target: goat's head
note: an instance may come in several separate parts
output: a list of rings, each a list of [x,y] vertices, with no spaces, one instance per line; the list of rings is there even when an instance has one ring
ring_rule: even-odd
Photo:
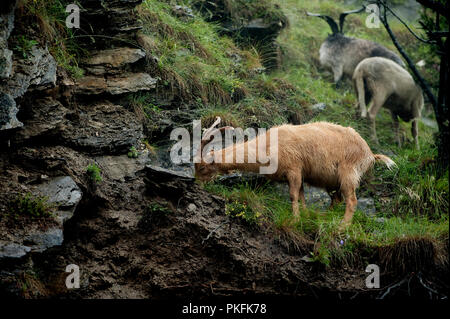
[[[222,132],[228,129],[234,129],[228,126],[217,129],[215,127],[222,121],[218,116],[216,120],[211,127],[204,132],[200,145],[199,149],[196,156],[200,161],[199,163],[195,163],[195,178],[202,182],[206,182],[211,180],[220,173],[218,165],[214,162],[214,158],[210,158],[207,162],[202,156],[204,147],[213,140],[216,132]]]
[[[345,19],[348,14],[357,13],[361,12],[361,11],[365,10],[365,6],[363,4],[362,8],[341,13],[339,17],[339,27],[337,24],[334,20],[334,19],[329,16],[324,15],[315,13],[305,12],[309,16],[313,16],[321,18],[325,20],[329,25],[332,31],[332,35],[339,34],[343,34],[343,27]]]

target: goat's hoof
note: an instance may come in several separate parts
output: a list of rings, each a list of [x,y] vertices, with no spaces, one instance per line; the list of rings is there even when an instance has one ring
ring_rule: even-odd
[[[342,220],[338,228],[339,233],[340,232],[343,232],[348,229],[348,228],[351,224],[351,222],[343,221]]]

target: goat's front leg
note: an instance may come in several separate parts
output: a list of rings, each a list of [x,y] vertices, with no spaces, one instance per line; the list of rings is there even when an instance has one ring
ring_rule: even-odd
[[[290,198],[292,205],[293,216],[297,217],[299,216],[299,206],[298,201],[300,193],[300,191],[302,187],[302,178],[300,173],[295,173],[297,174],[291,174],[287,177],[289,185],[289,190]],[[302,195],[303,199],[302,202],[304,199],[304,195]]]
[[[397,115],[396,115],[393,113],[391,113],[392,118],[393,122],[393,126],[394,130],[395,140],[399,148],[400,147],[401,147],[400,131],[399,128],[399,121]]]
[[[349,226],[350,226],[354,213],[357,207],[357,200],[355,190],[351,188],[348,188],[343,190],[344,195],[346,204],[345,213],[343,218],[339,227],[339,230],[343,230]]]
[[[342,85],[343,68],[342,65],[338,65],[340,66],[335,66],[332,68],[334,77],[334,81],[336,89],[340,88]]]
[[[304,193],[304,184],[302,181],[299,193],[300,200],[302,204],[302,208],[305,209],[306,209],[306,205]]]
[[[371,132],[371,138],[375,144],[379,145],[379,143],[376,132],[376,126],[375,117],[372,118],[369,114],[369,116],[368,120]]]
[[[379,144],[376,133],[376,126],[375,124],[376,116],[378,112],[385,102],[386,100],[386,94],[382,91],[376,93],[373,97],[372,105],[370,107],[368,111],[368,118],[370,122],[372,134],[372,138],[375,143]]]
[[[416,148],[418,150],[420,149],[419,145],[418,136],[418,118],[414,118],[412,122],[411,127],[412,136],[413,136]]]

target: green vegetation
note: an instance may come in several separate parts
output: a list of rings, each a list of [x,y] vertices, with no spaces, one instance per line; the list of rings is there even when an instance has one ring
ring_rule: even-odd
[[[166,222],[167,216],[171,211],[167,205],[168,204],[161,204],[156,202],[152,202],[152,203],[148,205],[143,214],[139,222],[138,226],[142,229],[149,231],[153,230],[155,227],[160,226]]]
[[[67,15],[65,11],[67,5],[75,2],[67,0],[24,0],[19,3],[18,11],[19,15],[15,18],[24,22],[18,26],[22,29],[16,30],[18,35],[16,49],[23,53],[23,48],[27,49],[26,45],[35,45],[39,43],[44,47],[48,46],[50,52],[55,59],[59,66],[67,70],[71,76],[77,78],[82,76],[83,72],[78,66],[79,59],[84,53],[83,49],[78,45],[75,39],[75,31],[66,27],[65,22]],[[26,54],[23,54],[24,58],[28,58]]]
[[[276,20],[285,20],[285,16],[279,6],[270,0],[222,0],[219,4],[223,4],[220,13],[221,15],[230,20],[236,25],[240,25],[251,20],[258,19],[269,22]],[[209,5],[211,5],[208,1],[200,0],[192,0],[188,1],[184,1],[188,4],[204,12],[205,11],[210,13],[205,15],[207,20],[213,20]]]
[[[53,216],[53,206],[48,203],[48,198],[40,196],[35,196],[30,193],[24,195],[20,195],[11,203],[10,207],[10,212],[9,216],[15,219],[19,218],[20,216],[29,218],[34,219],[47,218]]]
[[[18,43],[17,44],[14,49],[21,54],[23,58],[27,59],[28,57],[28,55],[32,48],[34,46],[39,43],[35,40],[32,40],[28,39],[24,36],[19,36],[17,40]]]
[[[136,158],[140,155],[139,154],[137,150],[134,146],[132,146],[127,154],[128,157],[131,158]]]
[[[227,199],[226,214],[236,218],[240,218],[251,226],[255,224],[272,229],[288,236],[295,241],[296,236],[300,235],[312,243],[311,259],[329,265],[345,264],[354,265],[362,259],[368,251],[374,251],[388,247],[406,239],[416,240],[423,239],[430,241],[439,251],[448,238],[449,230],[448,215],[443,211],[432,219],[426,216],[413,213],[397,215],[393,212],[386,211],[377,213],[377,218],[369,217],[358,209],[355,214],[352,225],[344,232],[339,230],[339,226],[346,207],[342,204],[329,211],[324,212],[315,207],[309,207],[301,213],[300,219],[295,219],[292,215],[291,207],[288,195],[281,192],[277,186],[270,184],[255,187],[247,184],[242,184],[232,188],[210,183],[206,186],[208,190]]]
[[[357,117],[355,96],[351,82],[347,79],[342,88],[336,89],[332,81],[332,75],[321,69],[318,57],[319,47],[330,32],[329,27],[323,20],[305,16],[305,10],[327,14],[337,18],[340,12],[353,8],[344,5],[342,1],[313,1],[279,0],[259,2],[259,9],[277,4],[291,22],[278,38],[282,51],[282,67],[268,74],[260,73],[263,59],[253,47],[239,48],[227,37],[218,35],[219,28],[214,24],[204,22],[199,16],[190,20],[178,19],[171,14],[170,6],[160,1],[145,1],[141,11],[147,36],[147,49],[158,57],[158,73],[169,90],[192,107],[192,117],[201,117],[204,126],[210,124],[216,116],[221,116],[227,125],[246,127],[267,127],[288,122],[302,123],[322,120],[353,127],[367,140],[374,153],[388,153],[398,165],[398,169],[390,171],[379,165],[363,179],[358,196],[369,195],[375,199],[377,218],[370,218],[360,211],[356,212],[352,226],[343,234],[337,230],[344,211],[344,204],[329,212],[320,212],[314,207],[308,207],[299,221],[293,220],[288,194],[271,184],[263,186],[241,185],[231,188],[218,184],[208,184],[206,189],[227,198],[226,214],[234,218],[240,218],[250,225],[265,225],[289,237],[294,242],[302,238],[314,243],[311,258],[327,265],[340,263],[353,264],[374,254],[404,256],[403,253],[391,249],[405,249],[413,254],[426,242],[432,245],[439,255],[448,236],[448,172],[438,172],[435,163],[437,153],[434,143],[436,129],[419,123],[420,152],[415,150],[410,133],[410,123],[400,122],[404,143],[400,149],[395,145],[390,113],[382,108],[377,118],[377,132],[380,146],[371,141],[367,123]],[[430,48],[420,43],[400,24],[392,21],[392,29],[414,62],[424,59],[427,67],[420,71],[434,87],[438,78],[436,66],[437,58]],[[378,42],[392,50],[396,50],[385,30],[365,28],[366,14],[347,15],[345,26],[345,34]],[[238,7],[249,11],[256,2],[226,1],[238,15]],[[319,112],[310,111],[310,106],[317,103],[326,103],[326,108]],[[432,117],[429,106],[423,113]],[[179,1],[192,6],[196,1]]]
[[[146,49],[159,57],[155,70],[162,80],[170,89],[186,99],[198,100],[204,103],[219,103],[226,104],[231,102],[231,94],[241,84],[235,74],[239,66],[234,65],[230,55],[238,50],[230,39],[219,36],[215,27],[208,24],[200,18],[195,18],[189,21],[184,22],[171,15],[171,7],[167,4],[156,1],[145,1],[140,8],[140,16],[144,23],[143,33],[147,35],[145,39]]]
[[[95,164],[90,164],[86,169],[86,173],[90,180],[91,181],[96,184],[100,183],[102,180],[101,173],[101,169]]]

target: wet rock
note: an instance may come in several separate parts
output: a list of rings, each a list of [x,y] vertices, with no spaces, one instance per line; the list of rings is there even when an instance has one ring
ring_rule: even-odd
[[[328,208],[331,202],[331,200],[327,192],[319,188],[307,185],[305,185],[304,189],[305,195],[305,199],[307,206],[314,206],[324,210]]]
[[[193,10],[188,7],[179,5],[175,5],[172,9],[172,14],[179,18],[186,19],[194,18]]]
[[[260,18],[258,18],[250,21],[246,24],[239,26],[234,26],[228,29],[228,33],[235,35],[242,43],[263,43],[260,49],[260,54],[265,57],[263,62],[265,69],[269,70],[277,68],[281,65],[281,51],[279,45],[276,41],[276,39],[281,31],[286,25],[286,21],[283,19],[272,21],[266,21]]]
[[[95,37],[94,40],[87,38],[85,39],[91,47],[95,46],[100,47],[111,47],[111,45],[123,45],[123,40],[133,40],[136,32],[142,28],[142,23],[138,18],[134,9],[138,5],[143,1],[141,0],[112,0],[108,1],[98,0],[82,0],[80,3],[83,8],[81,12],[83,19],[89,26],[92,34],[99,35],[105,35],[108,37]]]
[[[64,176],[62,177],[58,177],[46,183],[39,187],[39,192],[48,198],[48,202],[57,206],[59,208],[55,214],[58,222],[63,223],[72,217],[75,210],[82,197],[82,191],[73,180],[70,176]]]
[[[7,41],[13,29],[14,25],[14,11],[16,4],[17,0],[6,0],[2,2],[2,8],[0,12],[0,79],[6,79],[10,77],[12,73],[12,51],[8,49],[8,45]]]
[[[190,212],[194,212],[197,208],[195,204],[192,203],[187,206],[187,210]]]
[[[114,74],[121,73],[126,67],[139,61],[145,57],[145,52],[140,49],[134,48],[128,48],[125,47],[121,48],[108,49],[94,52],[90,57],[82,62],[88,72],[95,75],[104,74]]]
[[[0,259],[5,258],[20,258],[24,256],[31,251],[31,248],[17,243],[13,243],[0,241]]]
[[[63,129],[63,125],[66,121],[65,117],[69,110],[63,106],[60,102],[50,97],[39,99],[35,99],[22,106],[26,115],[24,119],[24,127],[15,134],[14,140],[18,142],[38,136],[55,136]]]
[[[25,237],[24,242],[31,248],[31,252],[42,252],[49,248],[61,245],[63,241],[63,233],[62,229],[58,227],[59,228],[52,228],[46,231],[42,232],[38,232],[28,235],[30,236]]]
[[[95,155],[102,154],[115,154],[128,152],[130,147],[138,144],[143,135],[143,127],[141,122],[137,119],[135,114],[127,110],[122,106],[109,103],[103,103],[99,104],[86,106],[80,106],[80,117],[67,125],[67,127],[61,134],[64,141],[73,147],[88,152]]]
[[[12,73],[12,51],[6,48],[1,48],[0,46],[0,79],[6,79],[10,77]]]
[[[31,252],[42,252],[51,247],[62,245],[64,239],[63,232],[64,223],[73,216],[76,208],[82,197],[82,192],[70,176],[60,176],[52,179],[42,184],[37,185],[33,193],[47,198],[47,202],[55,207],[54,217],[54,221],[47,226],[42,227],[39,222],[28,225],[27,228],[11,230],[6,239],[0,240],[0,258],[20,258]]]
[[[325,103],[318,103],[316,104],[315,104],[311,106],[311,110],[316,111],[324,111],[326,108],[327,107]]]
[[[436,121],[427,117],[421,117],[420,120],[423,124],[429,127],[434,129],[438,129],[438,125]]]
[[[21,127],[24,125],[18,120],[16,116],[18,111],[19,111],[13,98],[8,94],[0,92],[0,131],[10,129]]]
[[[188,181],[194,181],[194,178],[191,176],[182,172],[170,170],[157,166],[151,165],[147,165],[146,168],[147,176],[152,177],[152,180],[169,180],[178,179]]]
[[[54,87],[56,82],[56,76],[57,64],[55,60],[48,51],[49,50],[37,46],[33,46],[28,58],[15,61],[13,68],[14,73],[6,83],[4,90],[4,92],[9,94],[14,98],[21,97],[29,90],[40,90]]]
[[[125,73],[120,76],[114,77],[86,76],[77,81],[74,93],[81,95],[90,95],[107,94],[116,95],[141,91],[147,91],[156,88],[157,79],[153,78],[148,73]]]
[[[132,179],[136,177],[136,173],[144,169],[147,164],[149,164],[150,160],[148,156],[148,151],[142,153],[135,159],[130,159],[127,155],[115,156],[107,156],[97,157],[96,161],[104,174],[109,178],[115,181],[120,181],[122,182],[126,180]]]
[[[358,198],[357,209],[361,210],[362,211],[367,215],[372,217],[373,216],[376,214],[376,210],[374,200],[373,198]]]
[[[243,2],[241,11],[238,4],[234,5],[230,5],[228,1],[222,0],[215,0],[213,1],[198,1],[194,2],[194,8],[200,11],[204,16],[206,20],[211,22],[220,23],[222,27],[222,32],[235,38],[240,43],[244,45],[259,43],[259,54],[264,57],[264,70],[269,70],[280,66],[281,62],[281,51],[279,46],[275,41],[281,31],[287,26],[288,20],[278,6],[270,4],[265,8],[260,7],[252,12],[251,6],[246,6]],[[261,18],[261,11],[264,11],[265,15]]]
[[[181,173],[192,177],[194,173],[193,163],[186,163],[174,164],[170,156],[170,152],[173,144],[168,143],[170,144],[162,145],[152,154],[150,154],[151,164],[159,167],[174,171],[181,172]],[[190,157],[188,153],[188,158],[185,159],[189,162]],[[175,123],[173,123],[167,124],[171,125]]]

